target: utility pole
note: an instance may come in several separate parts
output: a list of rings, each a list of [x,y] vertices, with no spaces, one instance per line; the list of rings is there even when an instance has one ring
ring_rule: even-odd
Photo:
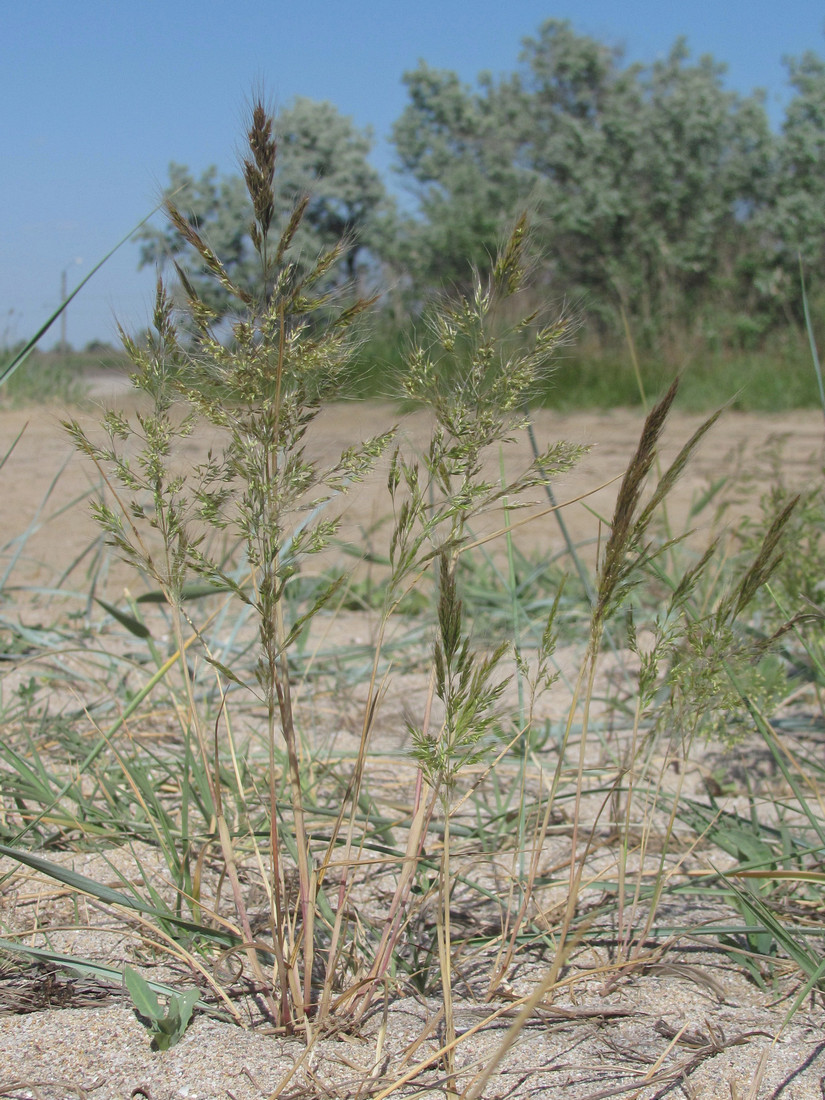
[[[67,310],[64,305],[61,315],[61,322],[59,350],[60,354],[65,356],[67,352]],[[67,296],[67,269],[64,268],[61,273],[60,302],[64,304]]]
[[[61,272],[60,297],[60,301],[63,307],[60,317],[60,340],[58,346],[58,350],[60,354],[65,355],[68,353],[67,328],[67,309],[64,303],[66,302],[68,292],[67,287],[67,276],[69,267],[65,267]],[[70,266],[78,265],[83,262],[81,257],[77,257]]]

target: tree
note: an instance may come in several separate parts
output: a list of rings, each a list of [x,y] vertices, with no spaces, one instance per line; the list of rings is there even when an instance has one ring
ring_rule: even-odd
[[[396,251],[402,265],[417,284],[427,287],[449,283],[466,290],[471,280],[473,270],[485,267],[495,252],[519,199],[527,196],[530,186],[514,162],[515,152],[498,90],[488,76],[480,76],[478,92],[462,84],[454,72],[429,68],[423,61],[416,70],[403,74],[411,101],[393,128],[393,139],[399,158],[399,170],[411,184],[418,206],[417,215],[403,223]]]
[[[585,296],[594,310],[608,313],[621,306],[653,327],[692,304],[724,292],[731,300],[744,291],[743,269],[751,270],[754,217],[766,204],[773,144],[760,96],[740,97],[723,89],[724,68],[707,56],[691,65],[685,42],[678,41],[667,58],[649,67],[623,64],[621,52],[573,31],[568,22],[549,20],[525,43],[517,72],[497,82],[482,74],[475,89],[462,85],[453,73],[432,71],[423,65],[406,77],[411,101],[393,132],[402,171],[414,185],[419,198],[419,219],[407,239],[428,249],[429,261],[417,267],[430,280],[439,275],[455,279],[463,258],[477,264],[521,204],[533,209],[539,242],[550,261],[546,273],[562,293]]]
[[[556,278],[569,294],[586,294],[591,302],[613,297],[617,269],[622,266],[638,215],[639,196],[629,184],[627,166],[643,135],[643,89],[640,83],[641,66],[621,69],[621,53],[585,36],[576,35],[567,21],[548,20],[540,28],[538,37],[525,39],[519,69],[506,83],[502,91],[511,103],[510,112],[517,125],[520,166],[531,175],[542,243],[553,265]]]
[[[798,261],[800,256],[807,270],[822,274],[825,267],[825,62],[811,52],[806,52],[800,59],[786,58],[790,82],[797,92],[789,104],[779,140],[772,182],[772,203],[761,221],[772,247],[773,269],[769,289],[781,296],[798,297],[799,276]]]
[[[299,96],[290,109],[281,112],[276,121],[280,144],[279,192],[288,201],[303,193],[310,197],[305,216],[305,236],[297,240],[307,250],[318,254],[344,238],[352,242],[346,256],[346,275],[351,281],[356,278],[360,257],[367,251],[377,252],[381,236],[381,221],[390,215],[391,206],[380,176],[367,160],[373,143],[370,132],[359,130],[329,102],[317,102]]]
[[[369,132],[358,129],[330,103],[299,98],[276,118],[277,154],[275,182],[276,214],[273,236],[276,240],[284,225],[278,223],[291,211],[297,198],[306,196],[305,215],[293,238],[290,254],[300,264],[312,265],[318,256],[346,237],[348,244],[341,270],[330,274],[330,281],[356,281],[379,248],[393,209],[379,174],[368,162],[372,142]],[[260,261],[250,238],[252,211],[243,179],[239,176],[220,176],[213,166],[196,178],[186,166],[172,163],[169,170],[169,187],[165,190],[225,264],[232,279],[250,287],[260,280]],[[216,282],[207,276],[203,263],[170,224],[161,229],[149,228],[142,230],[141,266],[185,259],[193,286],[211,308],[221,316],[230,308],[230,299]]]

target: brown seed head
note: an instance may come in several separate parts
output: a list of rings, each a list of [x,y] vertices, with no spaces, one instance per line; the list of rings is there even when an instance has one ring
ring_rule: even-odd
[[[257,102],[253,107],[252,123],[248,132],[248,141],[252,159],[244,159],[243,164],[244,176],[259,228],[260,238],[266,237],[274,215],[274,178],[277,144],[272,135],[273,126],[271,117],[267,113],[261,103]]]

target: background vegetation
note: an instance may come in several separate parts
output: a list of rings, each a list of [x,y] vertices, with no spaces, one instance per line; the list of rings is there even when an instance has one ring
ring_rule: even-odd
[[[423,62],[403,76],[410,100],[393,128],[394,179],[388,182],[369,162],[373,138],[330,104],[299,97],[275,116],[278,163],[274,181],[274,215],[283,219],[299,197],[305,205],[289,258],[309,271],[319,255],[345,241],[343,261],[325,275],[325,291],[351,286],[358,297],[379,293],[380,303],[341,394],[348,397],[397,397],[410,344],[426,341],[421,324],[425,304],[439,294],[467,293],[523,210],[529,213],[532,248],[531,292],[534,306],[561,305],[581,323],[581,336],[534,397],[561,409],[635,404],[681,373],[680,406],[706,410],[732,398],[740,409],[769,411],[816,404],[802,296],[806,286],[814,334],[821,342],[825,295],[825,62],[812,52],[787,60],[791,96],[779,129],[770,127],[763,94],[739,95],[724,87],[725,66],[709,56],[692,59],[683,40],[653,64],[626,63],[620,51],[574,31],[569,23],[550,19],[525,41],[517,70],[497,77],[482,72],[473,87]],[[249,283],[260,271],[251,231],[252,214],[244,177],[172,163],[165,195],[179,206],[232,278]],[[194,288],[228,335],[236,308],[226,287],[210,278],[207,263],[173,226],[145,224],[138,230],[141,266],[153,265],[169,276],[178,306],[186,300],[173,268],[184,263]],[[4,402],[77,397],[78,379],[88,368],[129,364],[115,349],[92,345],[70,357],[60,346],[51,357],[36,352],[25,376],[18,374],[2,392]]]
[[[297,195],[312,192],[294,250],[307,264],[345,235],[350,241],[346,262],[329,281],[354,280],[359,292],[381,290],[384,305],[352,390],[372,395],[388,392],[424,303],[445,288],[466,292],[475,269],[484,269],[521,210],[530,210],[535,250],[532,286],[536,301],[572,301],[583,321],[587,340],[544,396],[546,400],[571,406],[638,401],[632,355],[652,384],[686,369],[682,400],[707,406],[745,386],[741,402],[751,408],[812,402],[802,307],[801,270],[817,316],[825,251],[825,65],[813,52],[787,62],[792,95],[780,131],[771,131],[762,95],[738,96],[724,88],[724,66],[707,55],[694,62],[680,39],[666,58],[647,65],[625,63],[620,52],[574,31],[569,23],[549,20],[524,45],[518,70],[497,78],[482,72],[472,88],[451,72],[421,65],[404,76],[410,101],[392,131],[402,200],[395,200],[368,160],[372,139],[330,105],[299,98],[276,118],[279,155],[275,201],[286,211]],[[198,178],[182,165],[170,166],[169,190],[234,276],[247,277],[255,261],[244,181],[209,169]],[[191,248],[169,227],[142,229],[142,264],[194,263],[193,285],[220,314],[231,310],[229,296],[213,284]]]

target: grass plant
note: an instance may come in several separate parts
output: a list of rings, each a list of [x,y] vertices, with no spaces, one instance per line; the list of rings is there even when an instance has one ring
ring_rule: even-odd
[[[559,507],[553,481],[576,465],[583,448],[561,442],[530,450],[528,414],[574,326],[571,316],[518,315],[526,300],[525,221],[518,221],[491,269],[466,296],[435,303],[399,374],[405,400],[428,410],[430,442],[415,452],[394,428],[330,453],[319,445],[320,413],[346,390],[362,349],[359,325],[371,302],[334,298],[316,289],[341,251],[298,264],[292,247],[307,199],[278,220],[273,187],[277,152],[267,111],[254,105],[243,162],[260,270],[255,285],[236,285],[199,231],[170,202],[167,215],[238,305],[230,334],[217,332],[213,313],[179,270],[187,301],[178,311],[159,280],[151,329],[142,340],[122,334],[140,401],[134,414],[111,410],[95,428],[70,419],[65,426],[103,486],[93,511],[112,551],[128,565],[135,580],[118,604],[86,591],[72,629],[23,628],[9,634],[2,697],[0,847],[6,884],[24,869],[115,914],[140,946],[118,969],[162,1044],[180,1039],[194,1010],[314,1042],[353,1030],[404,990],[439,1002],[426,1030],[439,1040],[425,1052],[423,1033],[399,1067],[363,1074],[356,1095],[382,1097],[419,1085],[478,1100],[530,1019],[595,977],[605,988],[667,961],[674,943],[689,936],[713,940],[758,983],[796,974],[792,1008],[822,986],[824,965],[815,932],[822,917],[823,775],[806,710],[796,728],[786,702],[802,690],[820,707],[825,659],[815,628],[820,621],[821,494],[767,493],[762,519],[739,526],[736,543],[697,549],[662,513],[668,496],[720,413],[708,417],[663,470],[657,457],[679,384],[653,404],[602,531],[593,575],[567,533],[562,557],[531,557],[518,546],[525,504],[538,505],[544,522]],[[388,520],[357,544],[342,546],[342,498],[359,480],[386,480]],[[458,1006],[472,999],[488,1023],[508,1012],[508,1028],[481,1070],[463,1062]],[[9,924],[0,947],[67,964],[48,930]],[[700,926],[672,916],[697,897],[712,900],[720,917]],[[764,776],[741,774],[734,747],[746,740],[763,754]],[[161,959],[178,968],[185,994],[140,972]],[[8,544],[0,595],[9,600],[20,547]],[[711,751],[718,758],[701,791],[685,785]],[[102,861],[82,874],[65,856],[81,849]],[[369,621],[368,641],[348,641],[350,615]],[[398,714],[392,710],[396,680],[417,684]],[[664,1086],[674,1071],[656,1063],[647,1078]],[[533,456],[513,475],[508,448]],[[782,555],[790,537],[806,560]],[[369,556],[368,581],[352,563]]]

